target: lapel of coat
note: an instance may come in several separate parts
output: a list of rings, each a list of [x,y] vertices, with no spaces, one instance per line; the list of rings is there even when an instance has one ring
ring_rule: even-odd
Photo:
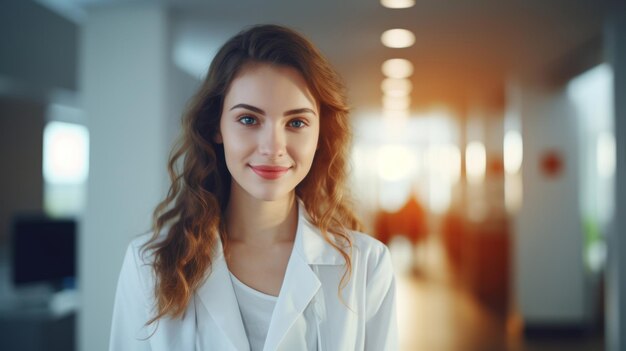
[[[230,274],[223,253],[223,247],[218,239],[218,246],[215,250],[216,254],[211,271],[206,281],[199,287],[197,293],[202,303],[216,323],[222,330],[236,350],[249,350],[249,346],[238,304],[232,285]]]
[[[343,258],[336,250],[325,241],[316,227],[309,222],[303,203],[298,200],[298,209],[299,213],[298,222],[294,245],[288,264],[284,279],[274,311],[265,344],[264,350],[276,350],[294,323],[302,314],[320,288],[322,283],[311,267],[312,264],[326,264],[335,265],[344,263]]]

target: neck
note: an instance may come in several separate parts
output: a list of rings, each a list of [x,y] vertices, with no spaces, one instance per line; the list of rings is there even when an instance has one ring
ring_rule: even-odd
[[[229,202],[225,214],[228,240],[253,246],[262,247],[268,247],[279,243],[290,242],[294,241],[298,218],[298,210],[294,191],[283,198],[272,201],[263,201],[253,197],[233,182]]]

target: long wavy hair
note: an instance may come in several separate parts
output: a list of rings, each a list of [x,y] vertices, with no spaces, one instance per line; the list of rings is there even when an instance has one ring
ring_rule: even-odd
[[[246,64],[255,63],[292,67],[301,73],[320,108],[320,132],[318,145],[311,170],[294,191],[302,201],[312,223],[318,227],[325,240],[344,256],[346,268],[338,287],[339,296],[352,274],[351,254],[352,246],[350,230],[361,230],[361,224],[351,210],[345,187],[347,175],[348,155],[351,138],[348,108],[343,84],[329,63],[310,41],[291,29],[275,25],[257,25],[244,30],[227,41],[217,53],[200,88],[190,102],[182,120],[182,132],[170,155],[168,166],[171,185],[165,199],[158,204],[153,214],[153,236],[141,247],[144,253],[148,250],[155,254],[152,266],[155,276],[155,316],[145,324],[151,324],[163,317],[182,318],[192,296],[211,269],[218,241],[226,242],[227,235],[223,215],[229,200],[231,177],[226,166],[223,145],[215,142],[215,136],[218,132],[224,98],[232,81]],[[168,234],[162,239],[161,231]]]

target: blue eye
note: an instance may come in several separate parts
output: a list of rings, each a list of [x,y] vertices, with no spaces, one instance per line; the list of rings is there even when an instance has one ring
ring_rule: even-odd
[[[254,117],[248,116],[242,116],[238,121],[244,125],[253,125],[257,123],[256,119]]]
[[[301,120],[293,120],[289,122],[289,126],[295,128],[300,129],[298,128],[303,128],[306,124]]]

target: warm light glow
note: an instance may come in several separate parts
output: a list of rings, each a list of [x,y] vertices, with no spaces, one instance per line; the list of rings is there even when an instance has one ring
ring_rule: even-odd
[[[597,164],[597,171],[600,176],[606,178],[610,178],[614,175],[615,171],[616,161],[616,152],[615,139],[612,133],[608,132],[604,132],[599,134],[597,142],[596,152]]]
[[[411,31],[404,29],[391,29],[384,32],[381,37],[381,42],[386,46],[392,48],[406,48],[412,46],[415,42],[415,35]]]
[[[445,178],[452,185],[460,180],[461,164],[461,157],[459,148],[455,144],[446,144],[429,146],[426,152],[425,161],[430,172],[436,174],[438,178]]]
[[[445,150],[444,157],[445,162],[446,166],[446,170],[450,178],[451,184],[457,183],[460,179],[461,175],[461,152],[458,146],[453,144],[446,144],[444,150]]]
[[[522,176],[519,172],[515,174],[508,174],[505,178],[505,205],[506,209],[509,214],[516,214],[520,210],[522,206],[523,196],[523,189]]]
[[[379,176],[386,181],[396,181],[407,177],[414,171],[416,162],[411,153],[406,147],[395,145],[385,145],[380,148],[378,152],[378,166]]]
[[[378,204],[382,210],[390,212],[397,212],[406,202],[411,192],[411,179],[407,176],[401,179],[390,181],[384,180],[379,182],[378,195]]]
[[[88,173],[89,138],[87,128],[81,125],[59,122],[49,122],[44,129],[43,154],[43,170],[44,180],[49,183],[57,183],[74,184],[83,182],[87,179]]]
[[[442,214],[446,212],[449,208],[451,203],[451,189],[450,184],[440,177],[432,177],[432,175],[429,179],[428,198],[428,203],[430,210],[434,213],[438,214]]]
[[[377,133],[384,137],[384,141],[381,140],[383,144],[400,141],[406,139],[406,134],[408,118],[405,118],[402,114],[406,111],[402,110],[397,110],[398,114],[392,117],[389,117],[382,120],[382,125],[377,129]],[[391,114],[391,112],[387,112],[387,114]]]
[[[428,146],[425,152],[424,158],[424,162],[429,179],[428,196],[429,208],[436,213],[443,213],[449,209],[451,202],[452,188],[455,183],[459,181],[461,168],[461,157],[459,147],[451,143],[444,144],[437,144]]]
[[[466,148],[466,170],[468,182],[475,184],[480,183],[484,180],[486,169],[486,152],[484,144],[478,141],[473,141],[468,144]]]
[[[409,110],[404,109],[406,110],[383,110],[383,117],[387,119],[402,119],[402,120],[406,119],[410,117],[410,113]]]
[[[380,1],[382,5],[383,6],[388,8],[397,9],[401,9],[413,7],[415,5],[415,1],[413,0],[382,0]]]
[[[411,82],[409,79],[387,78],[382,81],[381,88],[385,95],[394,96],[404,96],[409,95],[413,87]]]
[[[410,105],[410,96],[392,96],[384,95],[383,98],[383,108],[386,110],[404,110],[409,109]]]
[[[521,168],[522,163],[523,159],[523,146],[522,137],[519,131],[511,130],[505,133],[504,140],[504,167],[506,172],[510,174],[514,174],[518,172]]]
[[[385,61],[382,65],[382,71],[384,75],[390,78],[398,78],[398,79],[410,77],[413,73],[414,69],[413,64],[409,60],[398,58],[393,58]]]

